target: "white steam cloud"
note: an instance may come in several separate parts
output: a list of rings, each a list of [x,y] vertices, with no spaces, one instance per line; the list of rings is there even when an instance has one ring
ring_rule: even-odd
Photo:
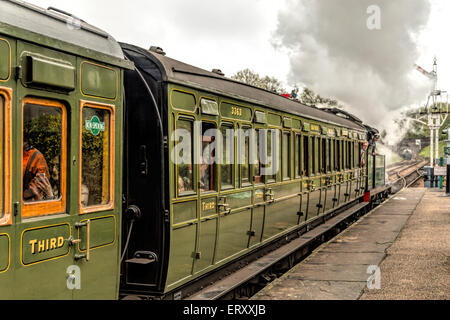
[[[418,36],[427,23],[430,15],[430,2],[425,0],[288,0],[286,7],[279,14],[279,23],[275,35],[277,45],[289,50],[291,67],[289,82],[305,85],[321,95],[335,98],[345,103],[350,111],[369,124],[382,129],[389,129],[394,113],[398,114],[399,110],[405,106],[418,105],[424,101],[430,89],[430,82],[416,71],[413,66],[419,55],[417,41]],[[372,5],[380,9],[380,29],[370,30],[367,25],[368,19],[373,23],[372,12],[366,12]]]

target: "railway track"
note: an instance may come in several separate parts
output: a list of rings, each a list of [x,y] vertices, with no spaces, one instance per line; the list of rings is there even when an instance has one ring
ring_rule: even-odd
[[[398,166],[393,166],[392,168],[388,168],[387,172],[390,186],[391,184],[391,192],[396,193],[402,189],[409,187],[419,180],[422,176],[422,172],[420,170],[429,162],[425,160],[414,160],[416,161],[403,162]]]
[[[217,280],[186,298],[188,300],[247,300],[271,282],[285,273],[310,255],[317,247],[333,238],[351,225],[372,209],[369,203],[355,202],[347,207],[341,212],[322,217],[321,223],[314,227],[307,226],[306,230],[287,236],[285,244],[269,252],[254,261],[244,262],[238,270]],[[419,170],[428,163],[422,160],[403,161],[386,168],[392,193],[396,193],[402,189],[413,184],[423,176]]]
[[[387,166],[386,167],[386,171],[389,173],[399,169],[400,168],[404,167],[408,165],[415,164],[417,163],[417,160],[405,160],[391,164]]]

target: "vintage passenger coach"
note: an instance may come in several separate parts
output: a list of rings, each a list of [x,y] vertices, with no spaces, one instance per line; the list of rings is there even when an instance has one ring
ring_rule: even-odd
[[[1,158],[0,270],[0,297],[26,299],[76,299],[117,298],[118,292],[122,200],[123,70],[134,66],[125,60],[120,46],[107,34],[83,22],[79,26],[70,24],[69,16],[54,10],[46,10],[14,1],[0,1],[0,116]],[[25,198],[25,190],[36,190],[36,176],[25,181],[25,173],[35,174],[38,169],[45,182],[51,184],[47,195],[36,195],[32,198]],[[67,280],[70,275],[75,276],[75,272],[81,274],[80,290],[68,290]],[[47,164],[38,164],[39,152]],[[94,128],[96,122],[102,124]]]
[[[384,185],[384,157],[361,151],[370,131],[359,119],[338,110],[327,111],[304,105],[276,94],[226,78],[219,70],[209,72],[167,57],[161,48],[144,49],[128,44],[119,44],[108,34],[67,13],[53,8],[43,9],[14,0],[0,0],[0,299],[116,299],[120,297],[167,298],[183,298],[197,281],[252,253],[257,251],[343,207],[372,198]],[[256,155],[261,148],[270,155],[278,157],[279,169],[274,174],[264,175],[265,166]],[[177,128],[190,134],[190,150],[181,151]],[[207,132],[214,128],[223,133],[224,141],[213,150],[209,149],[214,138]],[[205,163],[204,154],[232,159],[230,163]],[[171,155],[181,153],[191,160],[187,163],[173,163]],[[274,130],[278,135],[268,135],[263,146],[260,137],[266,129]],[[253,133],[228,136],[227,130]],[[273,150],[275,145],[282,146],[278,154]]]

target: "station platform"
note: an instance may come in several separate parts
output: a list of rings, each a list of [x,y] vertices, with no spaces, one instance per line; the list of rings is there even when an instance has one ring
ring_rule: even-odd
[[[442,190],[415,188],[401,191],[340,234],[314,251],[310,256],[281,277],[275,280],[254,296],[252,300],[370,300],[381,299],[386,300],[403,299],[450,299],[450,197],[445,197]]]

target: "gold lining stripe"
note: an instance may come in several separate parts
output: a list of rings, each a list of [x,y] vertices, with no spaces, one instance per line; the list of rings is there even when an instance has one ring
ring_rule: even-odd
[[[2,236],[6,236],[8,239],[8,263],[7,267],[3,270],[0,271],[0,274],[4,273],[8,271],[10,266],[11,252],[11,240],[9,234],[5,233],[1,233],[3,234],[0,234],[0,238]]]
[[[12,133],[12,94],[13,92],[11,88],[0,87],[0,95],[5,99],[4,112],[4,172],[4,194],[0,196],[4,197],[4,216],[0,220],[0,226],[8,225],[12,225],[12,216],[11,212],[12,198]]]
[[[119,78],[117,70],[111,68],[104,65],[97,64],[89,61],[82,61],[80,64],[80,91],[81,95],[82,95],[89,98],[94,98],[103,99],[107,100],[114,101],[117,99],[118,95],[119,82]],[[85,63],[90,64],[96,66],[107,69],[111,70],[115,73],[116,77],[116,84],[115,97],[113,98],[108,98],[97,96],[90,95],[86,94],[82,91],[82,65]]]
[[[169,99],[169,103],[173,110],[181,112],[184,112],[191,116],[197,113],[198,107],[199,109],[198,103],[199,99],[197,99],[197,94],[196,94],[193,92],[188,91],[179,89],[177,88],[173,88],[170,90]],[[193,96],[195,101],[194,108],[194,110],[192,111],[184,109],[174,107],[172,100],[172,95],[174,91],[176,91],[189,94]]]
[[[112,242],[102,245],[97,246],[95,247],[91,247],[90,250],[94,250],[100,248],[112,245],[115,243],[117,234],[117,229],[116,216],[114,215],[106,215],[108,216],[104,216],[88,219],[84,219],[79,222],[83,223],[82,222],[90,220],[90,221],[108,218],[111,217],[113,217],[114,223],[114,237]],[[82,243],[78,243],[78,251],[82,252],[86,252],[86,250],[82,250],[80,247],[80,244]],[[80,230],[82,229],[78,229],[78,239],[81,239],[80,234]]]
[[[9,72],[8,77],[4,80],[0,79],[0,82],[7,82],[9,81],[11,77],[12,61],[12,52],[10,43],[7,39],[1,38],[0,37],[0,41],[5,41],[7,44],[9,48]]]
[[[69,223],[63,223],[59,224],[56,224],[38,227],[30,228],[23,230],[21,235],[20,250],[20,261],[23,266],[26,267],[53,260],[60,259],[69,255],[71,250],[71,248],[68,244],[68,250],[67,254],[51,258],[46,259],[28,264],[24,264],[23,259],[23,254],[22,250],[23,246],[23,236],[26,231],[36,230],[38,229],[42,229],[59,226],[67,225],[69,228],[69,237],[71,237],[71,227]]]

